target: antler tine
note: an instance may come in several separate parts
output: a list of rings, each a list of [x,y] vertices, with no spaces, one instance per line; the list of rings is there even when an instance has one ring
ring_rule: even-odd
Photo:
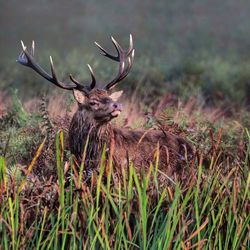
[[[58,84],[58,80],[56,74],[54,65],[53,60],[51,55],[50,58],[50,64],[52,76],[52,80],[56,81],[55,82],[55,84]]]
[[[76,86],[72,86],[72,87],[69,85],[68,84],[66,85],[58,80],[55,70],[55,69],[52,57],[50,55],[50,62],[52,77],[51,82],[55,84],[55,85],[64,89],[72,90],[75,89],[79,89],[79,90],[83,88],[84,86],[83,87],[80,83],[72,81],[74,82]]]
[[[121,55],[123,54],[123,50],[119,43],[114,39],[115,38],[111,36],[112,43],[113,43],[116,49],[118,54],[117,58],[119,59],[120,55]]]
[[[90,89],[90,90],[94,88],[96,84],[96,79],[94,75],[93,71],[90,65],[88,63],[87,65],[90,71],[91,75],[92,81],[88,88]],[[70,74],[69,76],[71,81],[75,83],[77,85],[82,85]]]
[[[120,70],[119,68],[119,72],[116,78],[112,81],[106,85],[105,89],[110,90],[116,86],[116,84],[122,80],[127,76],[131,69],[133,64],[134,56],[134,50],[135,52],[134,48],[131,52],[131,57],[128,57],[128,64],[125,70],[124,69],[124,64],[125,64],[123,61],[123,68],[122,66]],[[119,73],[122,72],[121,74]]]
[[[93,71],[90,65],[88,63],[87,65],[91,74],[92,81],[90,85],[90,89],[94,89],[96,85],[96,79]]]
[[[76,87],[73,89],[83,90],[81,91],[86,91],[87,93],[88,87],[86,87],[80,84],[80,82],[78,82],[70,73],[69,77],[72,82],[76,84]]]
[[[132,52],[134,50],[133,47],[133,38],[131,33],[130,35],[130,42],[128,51],[127,55],[129,56]]]
[[[91,90],[92,89],[95,87],[96,83],[96,79],[94,75],[93,71],[90,65],[88,63],[87,65],[90,71],[92,80],[91,84],[87,88]],[[73,82],[77,85],[82,85],[70,74],[69,76],[72,82]]]
[[[21,41],[21,45],[24,52],[26,50],[26,46],[24,44],[22,40]]]
[[[109,58],[115,61],[119,61],[119,57],[118,56],[114,56],[107,52],[101,45],[96,42],[95,41],[95,45],[103,52],[101,54],[104,56]]]
[[[128,57],[128,65],[126,69],[123,73],[119,79],[119,81],[120,81],[126,77],[131,69],[133,64],[134,58],[134,54],[135,50],[133,48],[131,52],[131,57]]]
[[[58,80],[55,70],[55,69],[52,57],[50,55],[50,62],[52,77],[49,81],[53,83],[57,86],[64,89],[73,90],[75,88],[80,89],[81,87],[81,85],[77,83],[73,82],[75,83],[75,86],[72,86],[72,87],[68,85],[66,85]]]
[[[35,43],[33,39],[31,49],[31,54],[34,58],[35,48]]]
[[[133,39],[131,33],[130,36],[130,42],[128,51],[124,51],[117,41],[112,37],[112,41],[118,53],[118,60],[116,61],[120,62],[119,70],[117,75],[112,81],[108,83],[105,87],[106,90],[109,90],[116,86],[116,84],[126,77],[130,71],[131,70],[134,58],[134,53],[135,51],[133,47]],[[125,69],[125,63],[127,59],[127,66]]]
[[[71,75],[73,74],[69,74],[69,77],[72,82],[76,84],[81,84]]]

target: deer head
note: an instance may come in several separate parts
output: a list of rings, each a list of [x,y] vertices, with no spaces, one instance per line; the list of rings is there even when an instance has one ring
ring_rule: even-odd
[[[130,35],[130,40],[129,49],[125,51],[112,36],[111,39],[117,52],[116,56],[110,54],[101,46],[96,41],[95,43],[100,50],[102,55],[120,63],[118,73],[114,79],[109,82],[102,88],[96,88],[96,79],[93,71],[90,65],[88,65],[92,80],[90,84],[83,84],[78,81],[70,74],[69,77],[72,82],[66,83],[58,80],[52,58],[50,56],[51,75],[45,71],[42,67],[37,64],[34,57],[35,45],[33,40],[31,50],[30,54],[21,40],[22,47],[22,51],[17,60],[21,64],[31,68],[44,78],[50,82],[63,89],[72,90],[74,97],[78,103],[78,110],[84,112],[98,124],[102,124],[111,120],[119,115],[123,107],[117,102],[118,98],[122,95],[122,91],[115,92],[110,95],[110,90],[113,88],[122,80],[127,76],[132,66],[134,57],[134,52],[132,35]]]

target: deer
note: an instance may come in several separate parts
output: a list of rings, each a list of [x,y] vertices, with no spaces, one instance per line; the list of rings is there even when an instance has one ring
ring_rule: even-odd
[[[111,92],[111,90],[128,75],[133,65],[135,52],[132,35],[130,35],[129,43],[129,47],[126,51],[111,35],[111,40],[118,55],[111,54],[97,42],[94,43],[100,50],[102,55],[120,64],[117,75],[102,87],[97,87],[97,83],[95,75],[90,65],[88,64],[91,78],[91,82],[83,84],[77,80],[70,74],[69,77],[70,82],[60,81],[57,76],[52,58],[50,55],[50,62],[51,74],[45,71],[36,61],[34,55],[35,45],[33,40],[30,53],[27,48],[21,40],[22,50],[17,60],[17,62],[32,69],[41,76],[61,89],[73,91],[73,95],[78,105],[78,109],[73,116],[68,131],[68,139],[69,149],[80,163],[83,159],[83,152],[88,141],[84,159],[86,168],[90,170],[98,169],[104,147],[107,158],[112,160],[115,171],[121,173],[122,169],[128,169],[129,164],[133,164],[137,172],[147,169],[154,162],[156,152],[158,152],[158,168],[162,177],[168,179],[177,175],[185,168],[185,162],[193,157],[193,147],[182,137],[160,129],[151,130],[124,128],[113,125],[112,120],[118,117],[122,111],[122,105],[118,101],[124,91]]]

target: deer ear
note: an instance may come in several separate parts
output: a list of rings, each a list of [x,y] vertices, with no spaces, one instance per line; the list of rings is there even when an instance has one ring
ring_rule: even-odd
[[[120,98],[123,93],[123,91],[119,91],[112,93],[109,97],[114,101],[116,101]]]
[[[85,98],[85,97],[84,93],[78,90],[73,89],[73,93],[74,97],[78,103],[82,104],[84,102]]]

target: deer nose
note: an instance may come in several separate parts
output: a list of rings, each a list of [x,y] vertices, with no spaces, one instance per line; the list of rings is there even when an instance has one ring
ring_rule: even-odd
[[[119,110],[123,109],[122,108],[122,105],[118,103],[114,102],[116,103],[113,103],[113,108]]]

